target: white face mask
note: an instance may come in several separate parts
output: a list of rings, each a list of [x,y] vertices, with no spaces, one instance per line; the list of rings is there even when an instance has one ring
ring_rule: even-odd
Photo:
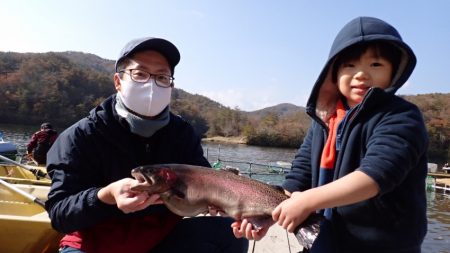
[[[121,87],[120,91],[118,92],[125,106],[130,110],[140,115],[153,117],[160,113],[169,105],[170,101],[172,88],[164,88],[157,86],[153,78],[150,78],[149,82],[145,83],[138,83],[131,80],[127,81],[120,79]]]

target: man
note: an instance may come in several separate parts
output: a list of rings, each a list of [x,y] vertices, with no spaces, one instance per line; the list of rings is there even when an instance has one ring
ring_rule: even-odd
[[[164,163],[179,163],[206,166],[210,166],[204,156],[199,137],[195,133],[192,127],[180,117],[172,114],[169,107],[175,67],[181,58],[176,47],[169,41],[158,38],[141,38],[130,41],[122,50],[116,62],[114,80],[117,95],[113,95],[91,111],[89,116],[81,120],[61,134],[49,152],[47,168],[52,179],[52,184],[46,205],[53,227],[66,235],[61,241],[62,252],[135,252],[247,252],[248,240],[235,239],[230,226],[232,220],[220,217],[200,217],[189,219],[183,219],[171,213],[162,203],[157,194],[149,196],[145,193],[133,192],[129,188],[138,182],[130,177],[130,170],[141,165]]]
[[[27,145],[27,156],[32,159],[35,163],[40,164],[46,164],[46,159],[47,153],[50,148],[55,141],[57,137],[57,132],[55,131],[50,123],[46,122],[41,125],[40,130],[36,132],[32,135],[31,139]]]

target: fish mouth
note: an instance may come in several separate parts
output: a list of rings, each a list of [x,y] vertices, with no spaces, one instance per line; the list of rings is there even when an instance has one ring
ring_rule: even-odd
[[[155,184],[155,180],[153,177],[149,177],[142,169],[143,168],[134,168],[131,173],[134,178],[139,182],[131,188],[134,190],[138,190],[140,189],[149,187],[154,185]]]
[[[140,183],[148,183],[149,185],[153,185],[155,183],[153,179],[154,178],[149,177],[145,174],[141,173],[140,175],[139,173],[136,179]]]

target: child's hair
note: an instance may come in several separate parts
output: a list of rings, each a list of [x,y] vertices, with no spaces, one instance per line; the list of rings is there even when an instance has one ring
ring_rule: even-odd
[[[362,42],[345,49],[339,54],[337,55],[335,60],[332,66],[332,80],[335,84],[337,81],[337,73],[340,65],[345,62],[351,61],[357,59],[363,54],[370,48],[373,48],[377,57],[382,57],[388,60],[392,65],[392,73],[391,80],[397,71],[400,63],[401,57],[401,51],[394,44],[384,41],[372,41],[370,42]]]

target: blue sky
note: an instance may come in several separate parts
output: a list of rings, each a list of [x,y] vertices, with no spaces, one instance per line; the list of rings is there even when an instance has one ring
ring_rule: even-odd
[[[176,86],[190,93],[204,95],[229,107],[250,111],[286,102],[301,106],[305,105],[312,86],[325,62],[333,39],[345,23],[358,16],[373,16],[383,19],[397,28],[405,41],[410,45],[417,55],[418,63],[414,72],[404,87],[399,90],[398,94],[450,93],[450,1],[383,0],[371,1],[350,0],[346,1],[240,0],[216,1],[148,0],[144,1],[88,0],[67,1],[55,0],[30,1],[20,0],[0,0],[0,24],[1,28],[0,51],[26,52],[77,51],[95,54],[104,58],[114,60],[125,43],[134,38],[146,36],[163,37],[173,42],[181,51],[181,61],[175,70]]]

